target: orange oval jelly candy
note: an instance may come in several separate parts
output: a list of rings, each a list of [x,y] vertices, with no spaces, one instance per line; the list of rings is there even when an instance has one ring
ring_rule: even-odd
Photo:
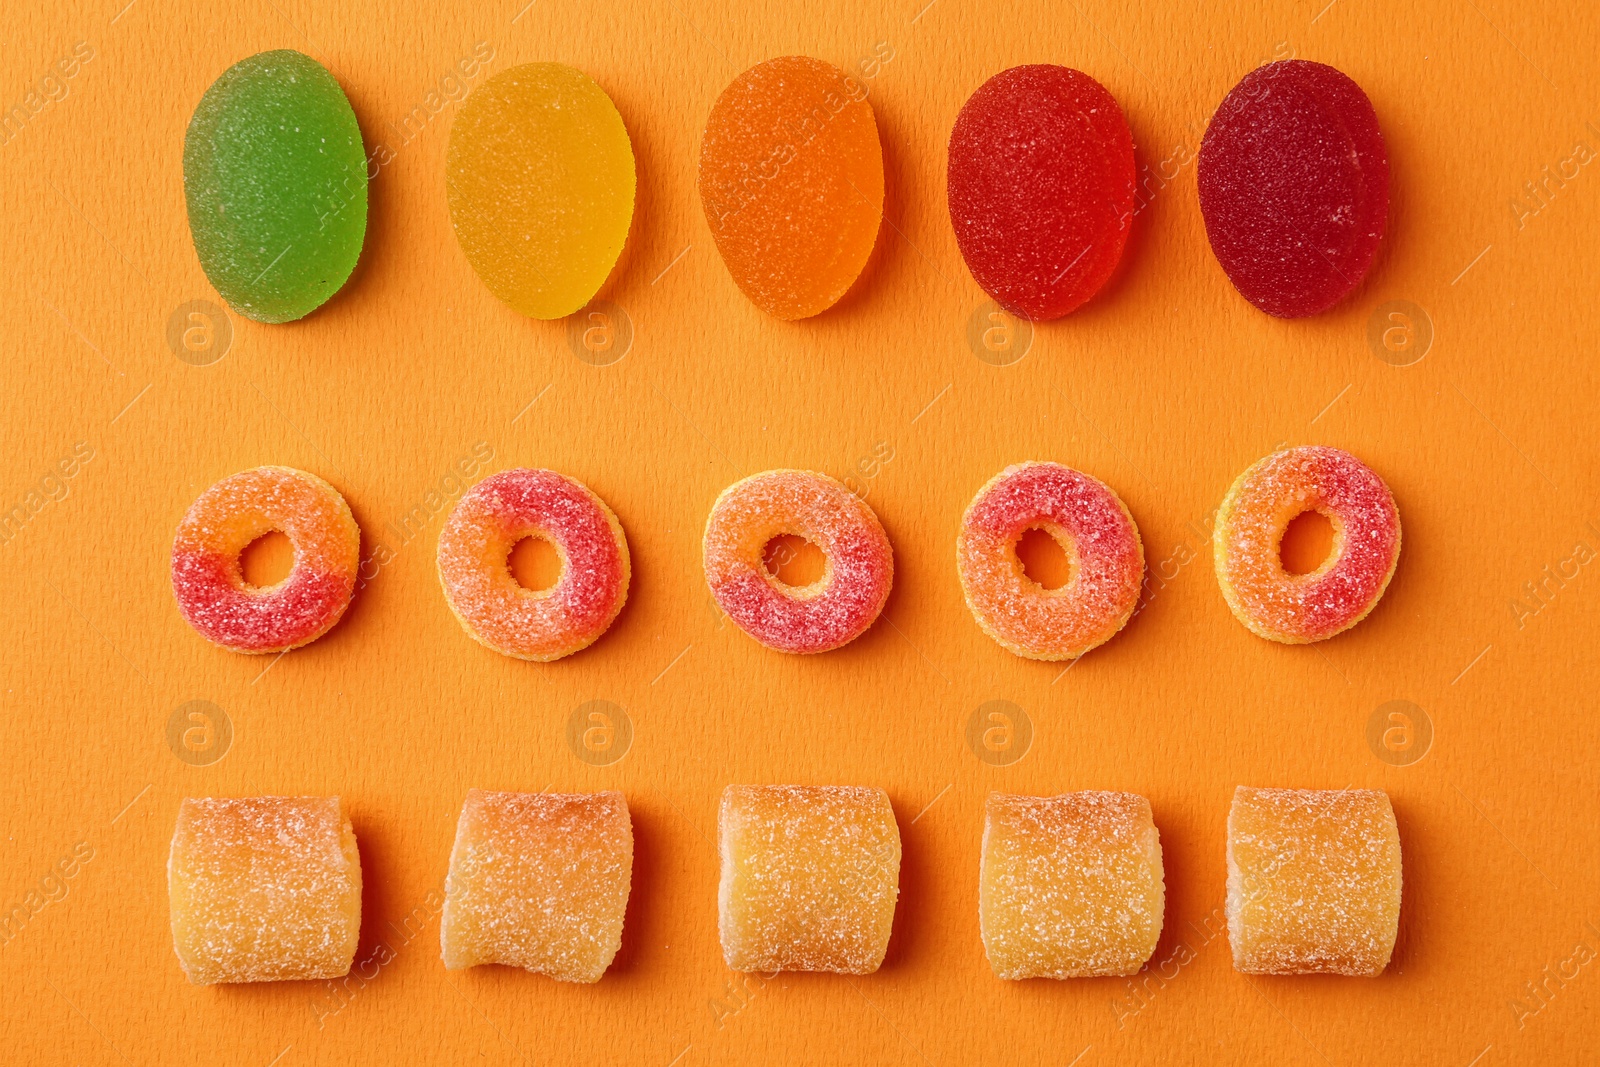
[[[710,112],[703,136],[698,184],[704,210],[718,249],[736,284],[753,303],[778,319],[795,320],[815,315],[834,305],[860,276],[875,243],[882,217],[884,182],[882,152],[875,120],[862,83],[824,62],[806,56],[773,58],[744,72],[723,91]]]

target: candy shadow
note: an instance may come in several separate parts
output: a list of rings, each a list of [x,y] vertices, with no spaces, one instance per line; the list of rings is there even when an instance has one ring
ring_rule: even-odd
[[[886,246],[892,238],[887,238],[885,234],[892,234],[888,213],[889,205],[886,174],[886,189],[884,210],[872,250],[858,275],[846,291],[835,304],[809,319],[796,320],[801,323],[822,319],[860,314],[865,310],[868,292],[872,287],[888,254]]]
[[[1157,201],[1177,194],[1181,173],[1152,192],[1148,185],[1161,161],[1149,158],[1149,150],[1140,146],[1151,143],[1152,137],[1130,118],[1129,124],[1134,137],[1135,208],[1128,235],[1120,258],[1110,277],[1088,301],[1062,320],[1071,320],[1089,312],[1107,309],[1122,299],[1132,277],[1146,257],[1146,247],[1152,226],[1152,210]]]
[[[896,552],[894,576],[889,593],[879,614],[868,629],[846,645],[820,655],[830,658],[837,657],[840,661],[857,656],[861,661],[857,669],[871,669],[869,665],[873,657],[882,655],[886,647],[893,647],[916,658],[923,668],[927,668],[920,651],[894,619],[896,608],[905,595],[904,589],[906,576],[900,557]],[[895,545],[901,542],[892,525],[877,508],[873,508],[889,540],[893,554]],[[819,658],[811,656],[797,657],[803,661]]]
[[[900,191],[907,183],[903,162],[892,146],[897,142],[893,137],[886,138],[883,117],[875,111],[875,119],[884,168],[884,196],[879,226],[872,249],[861,271],[838,301],[816,317],[851,314],[864,310],[868,292],[886,269],[891,245],[899,241],[909,244],[909,239],[901,237],[892,218],[900,206]]]
[[[624,290],[637,292],[636,279],[632,272],[641,241],[652,240],[662,236],[656,228],[647,224],[661,218],[656,206],[660,198],[656,183],[661,177],[654,167],[649,143],[641,137],[642,131],[617,101],[617,96],[602,82],[596,81],[617,108],[629,140],[634,159],[635,181],[634,203],[628,233],[614,265],[592,300],[610,299]]]
[[[1409,217],[1407,209],[1413,200],[1426,201],[1426,194],[1412,198],[1407,187],[1400,179],[1405,176],[1420,177],[1409,173],[1404,167],[1397,167],[1394,153],[1395,141],[1386,137],[1385,144],[1389,165],[1389,199],[1383,235],[1366,270],[1351,290],[1330,306],[1307,317],[1317,319],[1345,315],[1356,321],[1363,321],[1371,310],[1369,301],[1383,282],[1396,255],[1394,249],[1409,240]]]
[[[1396,803],[1391,796],[1391,806],[1394,810],[1401,845],[1402,867],[1402,894],[1396,939],[1389,963],[1384,976],[1400,974],[1419,961],[1419,947],[1426,940],[1419,936],[1417,910],[1419,893],[1416,849],[1407,841],[1413,839],[1409,829],[1410,817],[1403,804]]]
[[[335,485],[336,489],[343,495],[359,530],[358,558],[356,586],[350,602],[340,619],[329,631],[307,648],[327,645],[330,650],[337,649],[347,641],[346,634],[360,634],[367,611],[365,603],[370,596],[372,585],[381,577],[382,569],[375,558],[369,561],[369,555],[376,552],[379,546],[367,531],[378,527],[377,518],[365,516],[365,509],[354,505],[344,487]],[[369,580],[363,581],[363,575],[370,575]],[[365,638],[354,637],[347,640],[361,640]],[[300,652],[306,649],[297,649],[293,652]]]
[[[933,850],[930,843],[924,841],[913,823],[908,822],[897,813],[902,852],[899,874],[899,892],[891,934],[881,970],[894,970],[916,962],[919,952],[925,945],[925,930],[934,917],[930,902],[935,878],[930,858]],[[895,803],[898,810],[910,810],[907,804]]]
[[[649,577],[648,560],[643,561],[630,535],[627,522],[618,514],[617,521],[622,526],[624,539],[628,541],[629,571],[627,595],[622,607],[605,632],[590,645],[574,655],[580,657],[586,653],[600,648],[610,642],[616,642],[619,647],[626,648],[631,637],[643,623],[645,607],[640,604],[643,583],[642,579]],[[607,499],[607,507],[612,506]]]
[[[640,973],[649,962],[645,947],[659,940],[661,888],[664,882],[660,842],[666,838],[662,822],[654,809],[640,806],[636,801],[630,801],[629,810],[633,832],[633,861],[630,890],[626,907],[619,949],[606,973],[607,977]]]
[[[390,241],[400,231],[391,215],[396,209],[382,172],[394,163],[397,151],[380,136],[384,125],[375,113],[375,107],[359,92],[358,87],[340,78],[340,84],[355,114],[362,138],[366,183],[366,222],[361,249],[354,267],[339,289],[317,308],[289,325],[343,312],[345,305],[358,295],[364,295],[375,269],[373,260],[378,260],[382,268],[387,268],[399,260]],[[387,156],[377,154],[381,145]]]
[[[392,887],[396,884],[400,871],[390,860],[391,850],[373,826],[357,811],[351,813],[351,823],[356,836],[362,874],[362,899],[361,928],[351,974],[365,980],[370,974],[375,981],[378,960],[386,960],[417,940],[423,931],[411,929],[409,938],[403,943],[397,943],[397,931],[387,917],[396,908]]]
[[[1152,804],[1156,827],[1161,840],[1164,887],[1164,920],[1156,946],[1143,972],[1125,979],[1136,986],[1173,981],[1179,971],[1191,965],[1197,957],[1219,951],[1231,961],[1231,949],[1227,938],[1225,907],[1221,902],[1208,909],[1203,887],[1204,879],[1189,862],[1186,851],[1174,847],[1175,842],[1198,839],[1192,827],[1175,828],[1162,819],[1164,804],[1154,797]],[[1217,863],[1207,861],[1200,866],[1204,871],[1216,870]],[[1194,919],[1177,921],[1178,914],[1199,915]]]

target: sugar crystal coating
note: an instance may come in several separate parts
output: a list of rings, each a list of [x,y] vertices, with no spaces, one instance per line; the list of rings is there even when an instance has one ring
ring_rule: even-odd
[[[172,551],[171,570],[174,593],[182,616],[204,637],[233,651],[257,654],[276,653],[315,641],[339,621],[352,599],[359,563],[360,531],[341,493],[319,477],[287,467],[264,466],[229,476],[212,485],[195,501],[179,524]],[[293,544],[295,556],[290,575],[274,586],[257,588],[245,582],[239,555],[253,541],[271,531],[283,532]]]
[[[1119,264],[1130,230],[1135,206],[1135,168],[1132,135],[1119,104],[1096,80],[1081,72],[1054,64],[1017,66],[989,78],[963,105],[952,130],[948,149],[947,190],[950,217],[963,258],[977,283],[1003,307],[1032,320],[1054,319],[1075,310],[1101,289]]]
[[[1377,474],[1349,453],[1325,446],[1303,446],[1279,451],[1255,463],[1234,481],[1217,512],[1213,542],[1215,568],[1223,594],[1235,616],[1255,634],[1284,643],[1306,643],[1329,638],[1361,622],[1382,597],[1397,565],[1402,536],[1397,507],[1387,486]],[[1310,510],[1326,515],[1334,529],[1333,545],[1323,565],[1305,575],[1289,574],[1282,565],[1279,545],[1291,520]]]
[[[1043,660],[1072,659],[1112,638],[1132,616],[1146,572],[1141,538],[1129,512],[1115,492],[1096,479],[1055,463],[1028,462],[1007,467],[980,490],[966,510],[957,542],[958,573],[969,608],[984,631],[1009,650],[1024,657]],[[1059,589],[1046,589],[1028,577],[1015,549],[1025,531],[1036,528],[1045,530],[1060,544],[1072,565],[1071,579]]]
[[[467,634],[487,647],[516,658],[547,661],[567,656],[593,643],[609,628],[626,601],[632,571],[626,538],[615,515],[599,497],[578,481],[552,471],[522,468],[499,473],[483,480],[462,496],[443,527],[438,546],[437,569],[447,602]],[[529,536],[546,538],[555,546],[563,566],[555,585],[542,591],[523,588],[509,571],[508,556],[518,541]]]
[[[815,653],[837,648],[861,635],[876,620],[892,588],[894,564],[889,540],[873,510],[836,480],[816,472],[775,469],[743,479],[723,491],[712,508],[703,535],[704,570],[715,601],[740,628],[766,646],[790,653]],[[767,543],[781,535],[798,536],[814,544],[825,556],[824,574],[807,587],[789,587],[767,571],[763,557]]]
[[[519,967],[563,981],[589,983],[600,980],[618,950],[631,885],[633,841],[630,813],[622,793],[566,794],[494,792],[473,789],[463,805],[451,859],[441,923],[441,955],[449,970],[491,963]]]
[[[987,804],[980,872],[980,926],[986,953],[995,974],[1002,979],[1055,978],[1135,974],[1153,953],[1164,922],[1164,873],[1161,848],[1148,801],[1138,794],[1086,790],[1047,798],[990,793]]]
[[[1216,109],[1202,142],[1196,167],[1199,202],[1212,249],[1230,280],[1247,300],[1269,314],[1287,318],[1312,315],[1332,306],[1357,287],[1370,269],[1386,228],[1389,196],[1389,168],[1385,144],[1370,100],[1353,80],[1332,67],[1302,59],[1265,64],[1245,76]]]
[[[837,786],[736,786],[724,790],[719,819],[721,874],[719,893],[719,933],[727,966],[740,971],[819,971],[867,975],[879,969],[888,947],[897,897],[901,849],[897,823],[887,795],[877,788]]]
[[[181,803],[169,854],[168,879],[171,925],[176,953],[188,979],[196,984],[335,978],[348,974],[356,949],[360,925],[362,880],[357,844],[340,797],[252,797],[248,798],[188,798]]]
[[[877,126],[862,83],[813,57],[791,56],[768,60],[742,73],[719,96],[708,117],[702,139],[698,179],[700,198],[716,245],[736,284],[755,305],[779,319],[794,320],[816,315],[835,304],[853,284],[869,259],[882,221],[884,172]]]
[[[632,220],[636,187],[635,162],[629,135],[612,100],[591,78],[568,65],[547,62],[525,64],[500,72],[472,92],[452,123],[446,163],[446,189],[452,225],[470,265],[496,297],[519,313],[538,319],[564,318],[588,304],[603,285],[622,252]]]
[[[1240,786],[1235,793],[1228,821],[1227,915],[1235,968],[1244,973],[1292,974],[1323,973],[1377,977],[1388,964],[1396,938],[1402,890],[1401,852],[1395,817],[1386,793],[1376,790],[1257,789]]]
[[[197,107],[185,135],[183,165],[188,217],[195,248],[207,277],[234,311],[260,322],[279,323],[297,319],[318,308],[342,287],[357,263],[364,240],[367,216],[367,160],[355,114],[335,78],[315,60],[295,50],[261,52],[232,66],[209,87]]]

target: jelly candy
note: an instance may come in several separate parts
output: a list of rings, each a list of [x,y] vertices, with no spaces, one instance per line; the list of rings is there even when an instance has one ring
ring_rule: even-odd
[[[1154,952],[1163,924],[1165,892],[1162,853],[1148,800],[1138,794],[1090,791],[1050,797],[1017,796],[993,793],[988,798],[980,871],[980,927],[987,957],[996,975],[1007,980],[1136,974]]]
[[[1135,201],[1135,172],[1132,136],[1119,104],[1099,83],[1084,73],[1061,66],[1041,64],[1015,67],[989,78],[964,104],[953,127],[949,143],[947,177],[949,213],[962,255],[976,282],[1004,308],[1032,320],[1051,320],[1074,311],[1103,287],[1121,259],[1131,225]]]
[[[470,264],[496,298],[522,314],[539,319],[560,319],[588,305],[607,279],[624,247],[634,211],[636,179],[633,150],[621,117],[608,95],[583,72],[559,63],[529,63],[505,70],[474,90],[453,122],[446,162],[447,194],[453,229]]]
[[[1213,252],[1232,283],[1253,305],[1277,317],[1298,317],[1319,313],[1341,300],[1359,285],[1371,266],[1387,225],[1389,170],[1385,145],[1371,101],[1354,81],[1332,67],[1302,59],[1265,64],[1244,77],[1218,106],[1201,144],[1197,166],[1198,199]]]
[[[275,50],[252,56],[227,69],[206,91],[189,124],[184,145],[184,182],[190,228],[201,265],[218,292],[236,312],[260,322],[279,323],[301,318],[325,303],[345,283],[357,263],[365,235],[367,215],[367,165],[361,135],[354,112],[335,78],[315,60],[295,50]]]
[[[727,966],[740,971],[824,971],[852,974],[875,973],[886,954],[897,899],[901,849],[897,823],[887,795],[879,788],[838,786],[728,786],[723,795],[719,821],[722,863],[719,896],[719,931]]]
[[[740,74],[719,96],[708,117],[702,140],[698,184],[701,200],[716,246],[736,284],[754,304],[780,320],[798,320],[828,310],[848,291],[867,263],[881,226],[884,192],[882,151],[875,118],[863,84],[825,62],[801,55],[770,59]]]
[[[335,978],[348,974],[356,949],[360,924],[362,877],[355,837],[340,797],[189,798],[181,802],[168,863],[170,918],[176,953],[189,980],[196,984]]]
[[[592,983],[599,980],[618,951],[631,882],[633,839],[629,810],[622,793],[568,794],[491,792],[473,789],[463,805],[451,858],[440,931],[443,960],[449,970],[491,963],[520,967],[565,981]]]
[[[1402,887],[1401,853],[1395,817],[1387,794],[1377,790],[1254,789],[1238,787],[1227,822],[1227,917],[1235,968],[1244,973],[1292,974],[1327,973],[1375,977],[1387,967],[1397,934]]]

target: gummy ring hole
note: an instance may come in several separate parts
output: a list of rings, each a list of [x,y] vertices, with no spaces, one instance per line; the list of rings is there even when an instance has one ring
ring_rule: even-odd
[[[1076,550],[1071,538],[1061,529],[1043,525],[1026,528],[1015,543],[1015,553],[1025,576],[1047,593],[1060,591],[1071,583],[1076,575],[1077,567]]]
[[[826,555],[819,547],[799,534],[784,533],[773,537],[764,546],[762,555],[764,568],[769,578],[791,595],[807,597],[819,594],[826,586],[831,568]]]
[[[246,545],[240,552],[238,562],[242,580],[251,591],[259,593],[271,592],[283,584],[293,571],[296,560],[296,553],[292,540],[280,530],[270,529]]]
[[[1342,525],[1336,515],[1319,508],[1312,508],[1298,514],[1287,522],[1280,537],[1278,549],[1280,564],[1287,574],[1298,577],[1319,575],[1329,570],[1337,559]]]
[[[524,590],[535,596],[548,595],[559,581],[565,569],[564,556],[554,542],[539,534],[531,534],[518,539],[508,551],[506,563],[513,580]]]

